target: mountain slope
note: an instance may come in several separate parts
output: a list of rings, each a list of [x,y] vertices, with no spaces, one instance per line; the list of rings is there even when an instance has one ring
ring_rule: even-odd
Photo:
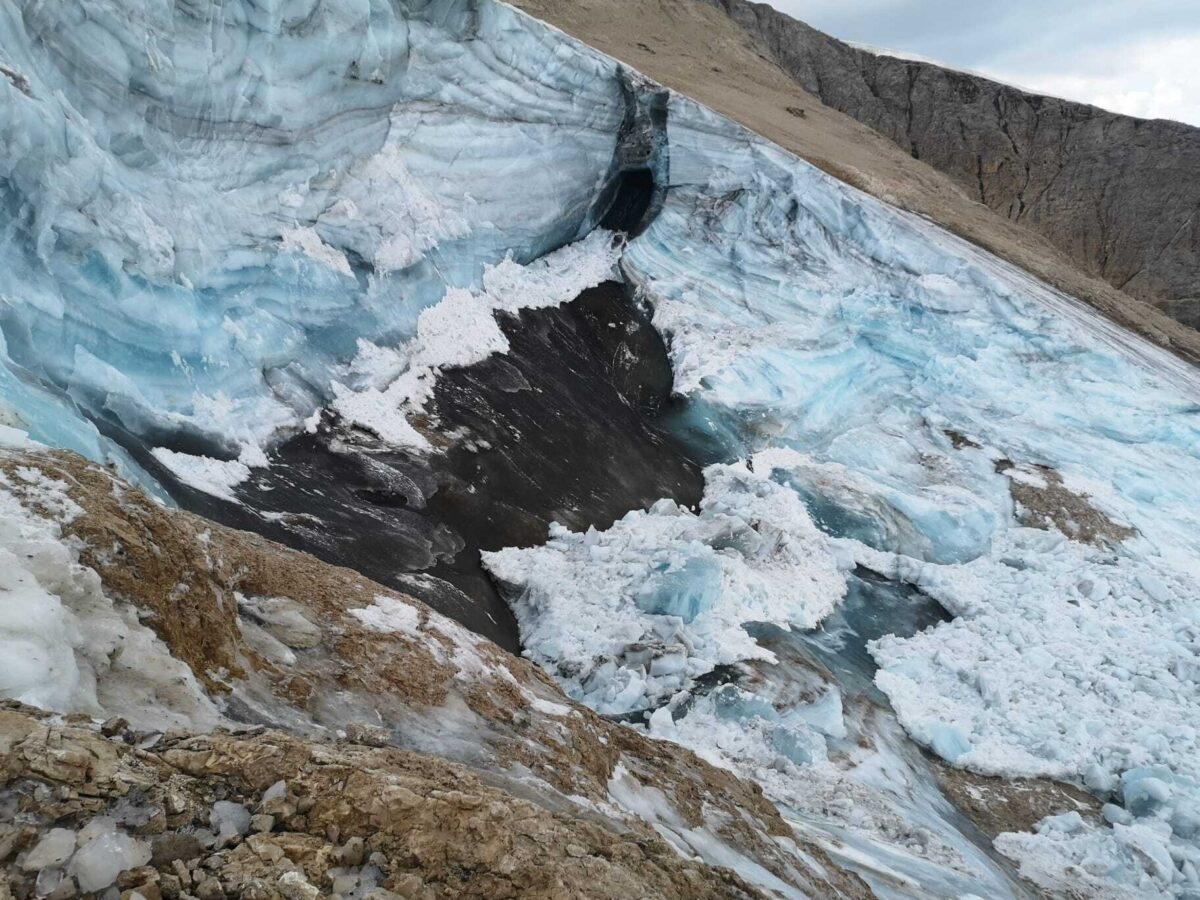
[[[1,613],[17,606],[23,624],[0,630],[0,693],[37,704],[42,713],[0,697],[0,898],[75,879],[83,891],[104,891],[125,868],[123,889],[149,883],[166,895],[290,898],[288,871],[300,872],[327,896],[363,897],[376,885],[407,897],[758,897],[771,882],[795,896],[868,897],[867,888],[806,842],[781,840],[788,828],[758,788],[676,746],[647,739],[567,699],[541,671],[405,595],[271,542],[156,503],[140,491],[72,453],[2,447],[0,454],[0,556],[8,565]],[[111,866],[84,865],[86,837],[107,831]],[[56,833],[69,847],[59,861],[39,841]]]
[[[1025,222],[1014,222],[977,201],[977,194],[923,160],[918,160],[878,132],[827,105],[795,81],[724,12],[699,0],[583,0],[519,0],[514,4],[626,62],[660,82],[694,98],[840,178],[884,200],[924,216],[1091,305],[1119,323],[1192,360],[1200,360],[1200,335],[1160,310],[1115,287],[1054,246]]]
[[[1136,298],[1153,303],[1186,325],[1200,326],[1200,129],[1173,121],[1136,119],[1079,103],[1033,94],[974,75],[923,62],[878,54],[850,46],[764,4],[737,0],[708,0],[726,11],[806,91],[886,136],[912,156],[951,176],[967,193],[1001,215],[1043,234],[1082,268]]]

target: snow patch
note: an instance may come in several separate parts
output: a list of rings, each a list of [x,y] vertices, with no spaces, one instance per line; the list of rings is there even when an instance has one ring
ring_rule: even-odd
[[[483,361],[492,354],[508,352],[509,344],[495,318],[496,313],[553,307],[572,300],[586,289],[613,278],[622,248],[620,241],[611,233],[597,229],[581,241],[551,253],[524,267],[509,258],[485,270],[481,290],[450,289],[439,303],[422,311],[414,338],[401,347],[389,349],[361,340],[358,355],[348,368],[357,386],[335,383],[333,408],[348,422],[366,429],[391,444],[422,451],[432,449],[427,439],[410,423],[410,416],[421,413],[432,396],[437,376],[443,369],[464,367]]]
[[[233,489],[251,477],[251,467],[241,460],[222,460],[179,452],[160,447],[153,450],[152,455],[182,483],[192,488],[233,503],[240,503]]]
[[[417,607],[392,597],[382,595],[375,597],[371,606],[349,610],[349,614],[370,630],[386,633],[397,633],[416,638],[421,638],[421,633],[419,628],[420,612]]]
[[[222,719],[186,664],[172,657],[160,639],[140,622],[135,607],[106,597],[96,571],[79,564],[77,545],[63,536],[60,525],[82,512],[66,494],[66,485],[47,478],[39,470],[24,468],[13,478],[0,474],[0,678],[0,695],[59,712],[83,712],[98,718],[121,715],[137,728],[149,730],[178,726],[202,730],[214,728]]]
[[[349,263],[344,253],[324,242],[315,228],[310,226],[294,228],[284,232],[281,238],[281,245],[284,250],[302,253],[338,272],[349,276],[353,274]]]

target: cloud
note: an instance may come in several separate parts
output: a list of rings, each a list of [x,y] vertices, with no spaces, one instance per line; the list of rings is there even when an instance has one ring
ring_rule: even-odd
[[[1010,0],[984,8],[980,4],[949,0],[771,0],[772,5],[840,38],[925,56],[952,66],[976,70],[1035,91],[1067,97],[1135,116],[1172,118],[1200,126],[1200,1],[1182,0]]]
[[[1168,118],[1200,126],[1200,44],[1200,34],[1192,36],[1142,39],[1124,46],[1068,50],[1039,71],[1033,66],[984,67],[985,73],[1035,92],[1075,99],[1118,112],[1145,118]]]

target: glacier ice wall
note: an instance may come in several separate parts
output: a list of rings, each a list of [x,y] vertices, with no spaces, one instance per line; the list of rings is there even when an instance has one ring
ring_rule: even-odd
[[[883,636],[868,645],[880,672],[874,678],[909,735],[951,764],[1001,776],[1043,776],[1073,781],[1109,801],[1100,826],[1066,815],[996,844],[1041,886],[1116,896],[1177,896],[1200,888],[1197,650],[1200,645],[1200,378],[1193,369],[1140,339],[1124,334],[1078,303],[928,223],[878,203],[685,99],[673,97],[667,122],[671,164],[668,192],[659,215],[623,256],[622,271],[654,308],[654,322],[668,340],[678,389],[692,401],[680,428],[713,460],[750,459],[755,475],[796,492],[832,541],[810,540],[804,549],[850,572],[861,567],[935,598],[955,618],[913,634]],[[709,623],[679,613],[699,596],[714,610],[739,599],[720,574],[686,563],[710,554],[737,559],[727,535],[679,537],[657,509],[595,537],[557,533],[545,549],[508,552],[488,561],[512,587],[525,634],[548,638],[530,651],[555,658],[564,686],[603,709],[618,710],[629,687],[660,686],[670,642],[703,647]],[[841,707],[794,704],[758,687],[746,695],[693,677],[649,717],[648,727],[756,778],[803,826],[837,830],[856,818],[815,809],[792,785],[819,783],[825,746],[845,745]],[[936,813],[937,802],[913,787],[920,765],[898,751],[867,754],[850,765],[851,794],[870,787],[847,844],[876,859],[865,875],[879,891],[892,892],[897,871],[930,889],[1001,894],[1009,890]],[[658,598],[656,619],[637,603],[640,585],[656,577],[656,554],[630,555],[648,533],[668,533],[679,571],[674,597]],[[930,826],[935,837],[913,856],[887,818],[897,813],[913,827]],[[577,610],[603,607],[609,614],[589,654],[574,643],[589,622]],[[797,615],[815,600],[798,568],[792,608]],[[791,698],[808,676],[793,665]],[[742,660],[761,673],[760,648]],[[551,627],[576,611],[575,626]]]
[[[827,573],[864,567],[937,598],[954,621],[871,642],[876,681],[908,733],[951,763],[984,772],[1073,779],[1109,801],[1104,827],[1065,818],[999,844],[1042,884],[1087,874],[1086,890],[1180,895],[1200,884],[1197,708],[1200,386],[1196,373],[978,249],[869,199],[690,102],[642,87],[614,62],[498,4],[463,0],[230,0],[224,3],[0,0],[0,423],[99,459],[123,461],[113,436],[216,463],[206,478],[263,461],[262,445],[327,405],[364,347],[406,347],[426,309],[465,288],[478,298],[487,266],[529,263],[606,225],[622,226],[649,208],[654,221],[624,252],[621,271],[649,303],[672,352],[677,388],[691,403],[679,430],[713,461],[753,460],[745,489],[802,500],[823,536],[798,515],[769,541],[752,511],[730,530],[664,504],[599,537],[560,534],[542,551],[564,555],[557,588],[516,555],[505,570],[530,603],[527,627],[545,632],[572,572],[623,539],[617,580],[575,578],[576,608],[613,589],[598,646],[538,644],[546,663],[577,662],[598,678],[577,688],[616,711],[669,698],[649,727],[758,778],[801,822],[814,820],[794,786],[852,733],[843,694],[743,638],[737,590],[769,583],[762,618],[803,629],[832,606],[826,594],[785,596],[789,557]],[[876,853],[875,884],[1003,895],[1011,887],[995,865],[943,826],[895,735],[881,725],[881,753],[861,759],[857,783],[832,773],[825,794],[849,851]],[[689,694],[694,682],[732,657],[706,651],[735,645],[770,689]],[[866,805],[881,789],[899,799],[861,814],[838,805],[839,791]],[[687,651],[669,660],[644,646],[655,629]],[[752,498],[721,498],[727,510],[754,511]],[[621,196],[623,185],[655,188],[651,197]]]
[[[199,4],[96,0],[67,4],[6,0],[0,6],[0,223],[0,330],[3,334],[5,418],[40,439],[100,458],[116,454],[91,423],[177,451],[254,461],[259,447],[279,430],[295,426],[330,398],[332,369],[353,357],[359,338],[394,345],[413,335],[419,313],[453,287],[468,287],[509,252],[522,263],[586,234],[606,212],[627,99],[616,64],[499,4],[444,0],[402,2],[309,0]]]
[[[913,636],[887,637],[872,645],[882,687],[910,734],[952,763],[999,775],[1040,775],[1073,780],[1116,802],[1109,829],[1047,827],[1038,847],[1063,850],[1060,866],[1103,859],[1099,874],[1145,895],[1198,889],[1196,774],[1199,770],[1197,659],[1200,612],[1200,377],[1167,353],[1121,332],[1072,300],[931,225],[875,202],[686,100],[675,100],[670,111],[671,178],[663,213],[623,257],[624,271],[655,305],[655,322],[669,339],[679,387],[697,400],[689,427],[718,453],[755,457],[757,470],[797,490],[856,563],[918,586],[957,618]]]

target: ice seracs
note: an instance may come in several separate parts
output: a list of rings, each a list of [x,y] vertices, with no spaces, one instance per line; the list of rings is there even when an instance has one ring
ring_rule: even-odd
[[[511,592],[528,651],[576,697],[757,780],[790,819],[884,893],[1017,894],[1011,874],[958,830],[903,732],[951,765],[1000,776],[1055,777],[1085,786],[1107,803],[1101,824],[1061,815],[995,845],[1045,890],[1185,897],[1200,890],[1198,647],[1200,643],[1200,378],[1189,368],[971,245],[866,197],[680,96],[638,95],[616,63],[497,3],[144,5],[95,0],[82,21],[63,3],[0,6],[0,155],[1,435],[76,449],[150,479],[118,445],[149,453],[178,482],[232,500],[276,434],[310,425],[325,408],[403,450],[429,450],[423,413],[440,369],[471,364],[508,348],[496,314],[562,303],[620,270],[669,342],[684,436],[710,465],[699,511],[666,500],[586,534],[555,528],[546,546],[489,553],[486,562]],[[0,485],[0,557],[12,602],[0,609],[0,692],[43,706],[212,727],[218,711],[121,598],[108,597],[54,524],[74,514],[61,489],[30,470],[7,469]],[[948,614],[852,648],[814,632],[867,577],[936,600]],[[249,641],[285,665],[312,637],[274,598],[242,597]],[[654,199],[628,247],[600,228],[618,178],[636,165]],[[422,627],[403,603],[375,601],[352,617],[373,633],[412,638]],[[132,861],[141,851],[104,828],[87,844]],[[466,672],[486,665],[467,639],[443,650]],[[108,887],[80,838],[78,882]],[[617,771],[611,797],[646,804]],[[217,828],[240,833],[243,816],[224,809]],[[27,513],[31,494],[50,518]]]
[[[1199,695],[1193,681],[1200,593],[1195,560],[1200,550],[1197,376],[1185,364],[1110,325],[1080,305],[922,220],[888,209],[682,98],[673,97],[668,117],[671,186],[660,214],[622,257],[622,272],[654,309],[654,321],[669,341],[678,389],[692,402],[684,425],[704,453],[755,459],[754,473],[797,495],[829,536],[812,544],[811,556],[831,553],[845,572],[859,565],[935,597],[955,619],[922,632],[882,638],[869,648],[881,668],[876,681],[913,737],[952,764],[1006,776],[1052,776],[1085,785],[1132,816],[1129,824],[1085,825],[1086,838],[1058,839],[1056,825],[1000,844],[1033,872],[1063,872],[1097,848],[1139,845],[1099,875],[1115,891],[1153,889],[1176,895],[1197,887],[1196,835],[1191,823]],[[589,662],[611,653],[618,636],[601,630],[590,649],[539,625],[565,610],[629,595],[625,608],[639,609],[624,572],[581,600],[591,575],[577,562],[557,595],[514,578],[516,604],[531,651],[577,695],[613,711],[651,696],[616,663],[604,669]],[[737,698],[744,719],[765,722],[764,741],[775,742],[772,711],[725,687],[671,717],[656,712],[649,725],[699,748],[721,730],[688,726],[688,718]],[[679,562],[661,580],[655,610],[682,618],[709,603],[704,564]],[[602,549],[615,538],[554,534],[548,547],[568,560],[582,558],[585,539]],[[1133,799],[1147,769],[1165,773],[1152,803]],[[733,763],[750,761],[762,743],[718,751]],[[648,629],[639,625],[620,645],[635,649]],[[820,757],[799,742],[792,755]]]

